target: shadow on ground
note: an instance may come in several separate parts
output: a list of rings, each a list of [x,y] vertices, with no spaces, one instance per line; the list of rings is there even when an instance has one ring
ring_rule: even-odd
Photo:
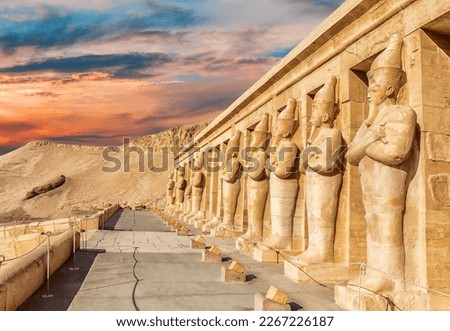
[[[75,271],[68,270],[73,267],[73,258],[69,258],[50,278],[50,294],[54,294],[52,298],[44,298],[41,296],[47,293],[47,286],[46,282],[24,303],[16,310],[25,311],[66,311],[80,288],[86,277],[97,255],[104,252],[102,251],[88,250],[90,251],[76,251],[76,265],[79,269]]]

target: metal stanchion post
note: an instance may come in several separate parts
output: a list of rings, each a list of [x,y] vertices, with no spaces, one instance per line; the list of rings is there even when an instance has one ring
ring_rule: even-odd
[[[2,264],[6,259],[7,258],[3,255],[0,255],[0,270],[2,265]]]
[[[88,216],[85,216],[85,248],[87,251],[88,247]]]
[[[70,224],[72,226],[73,238],[73,267],[69,268],[70,271],[75,271],[80,269],[77,267],[76,266],[76,235],[75,222],[71,221]]]
[[[47,294],[41,296],[44,298],[52,298],[54,294],[50,294],[50,238],[52,233],[49,230],[46,234],[47,238]]]
[[[83,240],[83,246],[86,251],[87,247],[87,216],[84,216],[83,221],[84,219],[84,230],[83,235],[84,233]]]

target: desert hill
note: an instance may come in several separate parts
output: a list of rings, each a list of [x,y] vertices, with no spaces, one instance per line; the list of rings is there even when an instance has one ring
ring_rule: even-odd
[[[139,203],[146,203],[164,195],[168,171],[172,170],[172,155],[163,155],[162,147],[171,147],[175,144],[185,145],[196,134],[204,128],[206,124],[183,126],[171,129],[152,135],[139,138],[131,142],[130,146],[141,147],[144,153],[144,158],[140,157],[137,152],[130,152],[129,171],[125,171],[124,146],[109,149],[109,159],[103,158],[104,148],[78,145],[67,145],[41,141],[31,142],[20,148],[0,157],[0,223],[21,222],[67,217],[75,213],[80,214],[93,212],[96,205],[103,203],[127,203],[131,205]],[[158,172],[149,165],[147,147],[153,147],[153,164],[160,166],[164,157],[169,160],[169,168]],[[66,177],[63,184],[51,186],[55,178]],[[118,163],[122,166],[115,171],[109,170]],[[28,199],[30,192],[39,192],[40,194]],[[46,192],[38,188],[50,186],[51,190]],[[115,158],[114,163],[110,158]]]

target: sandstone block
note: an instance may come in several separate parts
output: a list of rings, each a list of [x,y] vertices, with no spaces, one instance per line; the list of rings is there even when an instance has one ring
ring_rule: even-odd
[[[341,284],[347,282],[349,278],[349,267],[342,265],[314,265],[298,263],[293,263],[288,261],[284,261],[284,275],[288,278],[296,282],[301,283],[315,283],[312,279],[305,274],[305,272],[309,275],[316,280],[324,283],[337,284]]]
[[[281,254],[278,252],[274,250],[272,250],[264,246],[256,246],[253,250],[253,259],[261,263],[282,263],[286,260],[283,257],[283,255],[296,255],[297,251],[282,251]]]
[[[182,227],[176,230],[177,237],[178,236],[188,236],[189,234],[189,229],[185,228],[187,227],[182,226]]]
[[[273,286],[271,286],[268,291],[266,295],[266,298],[281,304],[286,304],[288,300],[288,296],[286,294],[275,287]]]
[[[206,245],[206,240],[203,236],[199,236],[195,239],[191,239],[190,244],[190,248],[193,249],[205,249]]]
[[[205,244],[203,243],[201,243],[194,239],[191,239],[190,244],[190,248],[193,249],[203,249],[204,251],[205,247]]]
[[[246,281],[246,277],[245,272],[243,267],[238,264],[236,264],[238,265],[233,267],[233,264],[238,262],[233,261],[233,262],[228,268],[224,266],[222,266],[221,271],[221,278],[223,282],[244,282]]]
[[[335,300],[338,305],[348,310],[373,311],[398,310],[398,309],[412,311],[420,311],[427,310],[427,303],[426,294],[418,292],[405,291],[403,292],[397,292],[392,298],[393,306],[391,302],[387,302],[385,298],[362,289],[360,294],[357,286],[335,286]]]
[[[255,293],[254,306],[254,310],[257,311],[291,311],[291,309],[290,305],[286,304],[282,304],[267,298],[267,297],[262,294],[258,293],[256,295]]]
[[[218,247],[213,245],[210,249],[206,250],[203,251],[202,256],[202,260],[205,262],[218,263],[222,262],[222,256],[221,251]]]
[[[231,229],[225,228],[216,228],[211,231],[211,233],[214,237],[223,238],[231,238],[235,237],[235,231]]]

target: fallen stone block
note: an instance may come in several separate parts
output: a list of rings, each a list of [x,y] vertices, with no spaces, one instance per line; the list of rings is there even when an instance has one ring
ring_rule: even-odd
[[[182,227],[176,230],[177,237],[178,236],[188,236],[189,234],[189,229],[183,226]]]
[[[256,295],[255,293],[254,306],[254,310],[257,311],[291,311],[291,309],[290,305],[286,304],[282,304],[267,298],[263,295],[265,294],[258,293]]]
[[[221,277],[222,281],[227,282],[245,282],[246,280],[245,270],[244,267],[234,260],[228,267],[222,266],[221,271]]]
[[[210,249],[206,250],[203,250],[202,257],[203,262],[220,263],[222,262],[222,256],[221,251],[218,247],[213,245]]]
[[[271,286],[268,291],[265,297],[281,304],[286,304],[288,301],[288,297],[286,294],[275,287],[273,286]]]
[[[199,236],[195,239],[191,239],[190,244],[190,248],[193,249],[203,249],[203,251],[206,247],[206,240],[203,236]]]

